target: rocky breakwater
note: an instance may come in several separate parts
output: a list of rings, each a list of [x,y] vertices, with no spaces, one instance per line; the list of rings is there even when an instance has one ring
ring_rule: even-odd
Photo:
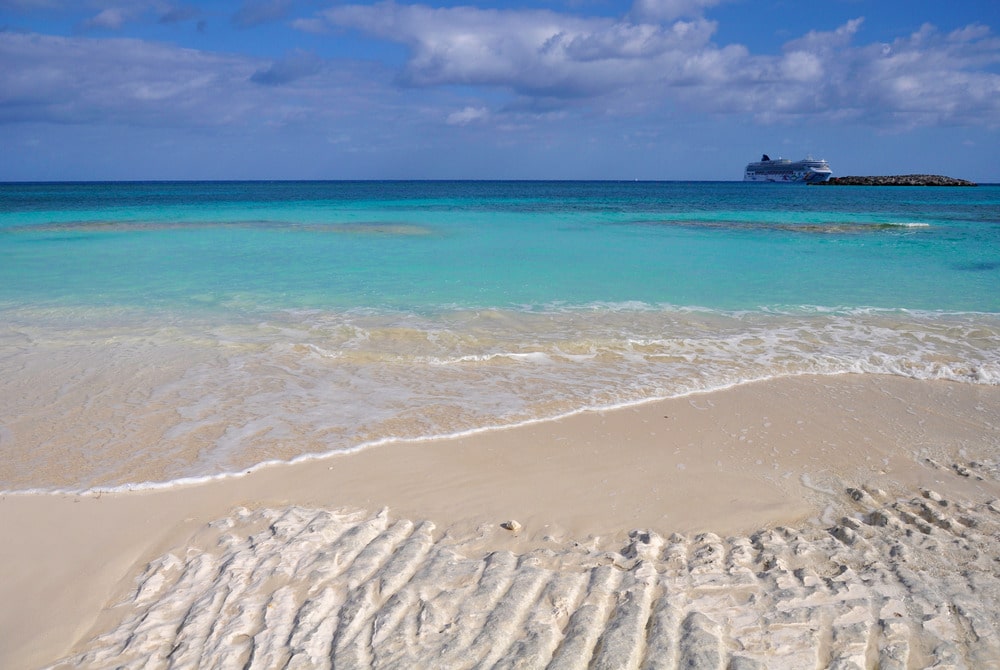
[[[938,175],[916,174],[908,175],[874,176],[854,176],[834,177],[825,182],[814,182],[814,184],[823,185],[883,186],[977,186],[975,182]]]

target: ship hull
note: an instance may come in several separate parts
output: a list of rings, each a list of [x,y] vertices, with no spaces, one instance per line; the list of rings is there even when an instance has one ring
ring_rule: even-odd
[[[828,181],[832,176],[832,172],[826,161],[809,159],[793,162],[787,159],[769,160],[764,160],[747,164],[744,175],[744,181],[755,182],[794,183],[816,183]]]
[[[796,182],[807,183],[824,182],[829,180],[832,176],[832,172],[825,172],[809,171],[807,172],[799,172],[761,175],[753,175],[745,174],[744,181],[761,182],[795,183]]]

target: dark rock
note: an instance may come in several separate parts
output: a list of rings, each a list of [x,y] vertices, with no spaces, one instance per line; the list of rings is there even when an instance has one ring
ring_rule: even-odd
[[[872,176],[856,176],[834,177],[824,182],[813,182],[809,185],[849,185],[872,186],[976,186],[975,182],[937,175],[916,174],[908,175]]]

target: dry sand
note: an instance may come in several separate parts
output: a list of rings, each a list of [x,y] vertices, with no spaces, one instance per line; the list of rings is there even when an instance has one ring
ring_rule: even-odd
[[[1000,667],[1000,639],[994,617],[1000,606],[1000,388],[850,375],[793,378],[450,440],[394,445],[292,466],[276,466],[239,478],[162,491],[93,496],[6,496],[0,503],[0,667],[363,667],[742,668],[765,667]]]

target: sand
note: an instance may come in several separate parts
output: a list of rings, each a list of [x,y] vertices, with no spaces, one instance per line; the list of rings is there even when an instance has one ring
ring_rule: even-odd
[[[1000,642],[995,617],[1000,605],[1000,388],[886,377],[845,375],[774,380],[712,393],[448,440],[392,445],[291,466],[270,467],[243,477],[167,490],[83,496],[11,495],[0,500],[0,667],[503,667],[602,668],[1000,667]]]

